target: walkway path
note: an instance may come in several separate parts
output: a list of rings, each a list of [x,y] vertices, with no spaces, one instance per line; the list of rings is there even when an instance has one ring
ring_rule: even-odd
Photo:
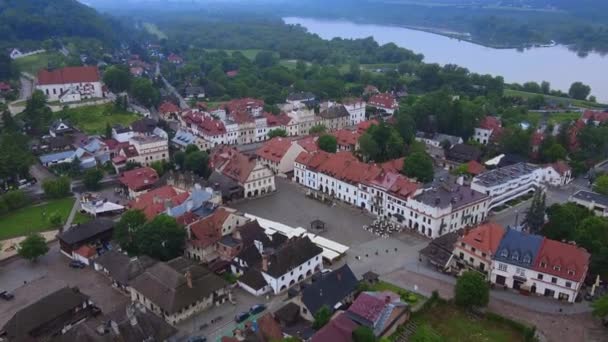
[[[74,219],[76,213],[80,208],[80,194],[78,193],[74,193],[74,195],[76,199],[69,215],[64,225],[63,230],[64,231],[68,230],[71,226]]]

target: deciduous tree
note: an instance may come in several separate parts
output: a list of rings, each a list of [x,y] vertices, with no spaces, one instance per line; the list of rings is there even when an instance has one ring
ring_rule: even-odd
[[[608,195],[608,175],[602,175],[598,177],[597,177],[593,185],[593,190],[596,192],[606,195]]]
[[[137,247],[137,251],[141,254],[150,256],[157,259],[165,261],[170,260],[183,254],[186,236],[186,232],[184,228],[179,225],[174,218],[164,214],[160,214],[141,228],[135,231],[135,239]]]
[[[318,330],[322,328],[324,326],[330,321],[331,317],[331,313],[330,308],[325,305],[324,305],[316,312],[314,316],[313,329]]]
[[[137,254],[138,248],[136,238],[136,232],[143,227],[146,222],[146,216],[141,210],[130,210],[122,215],[114,230],[114,239],[118,242],[120,246],[130,254]]]
[[[571,86],[568,93],[570,97],[580,100],[585,100],[591,92],[591,88],[587,85],[586,85],[581,82],[574,82]]]
[[[434,175],[433,162],[431,157],[424,152],[415,152],[406,157],[403,168],[402,173],[409,177],[413,178],[421,182],[425,183],[433,181]]]
[[[274,130],[270,130],[267,134],[268,138],[271,139],[275,137],[287,137],[287,131],[284,129],[272,129]]]
[[[458,278],[455,287],[455,295],[454,299],[456,304],[465,308],[478,307],[485,307],[489,301],[489,285],[480,273],[473,271],[466,271]]]
[[[333,136],[328,134],[325,134],[318,138],[318,145],[321,150],[331,153],[335,153],[337,150],[337,141],[336,137]]]
[[[34,262],[41,256],[47,253],[49,249],[44,238],[40,234],[34,233],[29,235],[19,244],[18,253],[20,256],[33,262]]]

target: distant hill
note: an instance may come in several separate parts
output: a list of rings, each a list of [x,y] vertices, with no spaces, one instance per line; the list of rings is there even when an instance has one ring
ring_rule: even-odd
[[[50,38],[65,37],[92,38],[107,44],[116,41],[119,36],[115,28],[115,24],[111,18],[99,14],[96,10],[74,0],[0,0],[0,44],[5,46],[9,43],[17,43],[25,41],[42,41]]]

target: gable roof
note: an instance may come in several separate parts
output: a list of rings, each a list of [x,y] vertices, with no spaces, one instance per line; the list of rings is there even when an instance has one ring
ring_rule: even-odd
[[[188,199],[189,195],[188,191],[177,191],[177,189],[168,185],[166,185],[150,191],[129,202],[129,207],[135,209],[142,210],[146,216],[147,219],[150,220],[170,208],[181,204]]]
[[[145,271],[149,267],[157,263],[157,261],[147,256],[143,256],[132,258],[125,254],[114,250],[106,252],[96,259],[95,263],[99,264],[105,268],[113,279],[125,285]]]
[[[549,165],[550,166],[559,174],[563,176],[564,175],[571,170],[570,166],[564,161],[563,160],[559,160]]]
[[[81,242],[91,238],[99,234],[109,231],[113,230],[114,226],[114,222],[108,219],[99,219],[99,218],[88,222],[80,224],[69,229],[57,235],[58,239],[68,244],[73,244]]]
[[[498,247],[505,232],[505,230],[503,226],[499,224],[490,222],[485,224],[480,225],[468,231],[465,231],[465,235],[459,240],[479,250],[488,254],[488,256],[494,255]]]
[[[137,291],[163,310],[171,314],[178,312],[196,302],[206,298],[216,291],[228,286],[227,282],[204,267],[194,264],[180,257],[167,262],[159,262],[149,268],[132,282],[131,286]],[[186,275],[188,272],[192,280],[192,287],[188,286]]]
[[[269,257],[269,263],[267,271],[263,271],[274,278],[278,278],[293,269],[301,265],[316,256],[320,257],[323,251],[323,249],[315,244],[307,237],[294,237],[289,240],[274,254]]]
[[[352,333],[359,325],[351,320],[345,313],[341,313],[334,318],[312,336],[311,342],[353,342]]]
[[[321,307],[326,306],[333,312],[335,305],[357,289],[358,280],[348,265],[346,264],[328,274],[322,276],[322,278],[314,282],[302,290],[302,302],[313,316]]]
[[[511,229],[506,229],[505,233],[494,255],[494,260],[495,260],[523,267],[531,268],[540,250],[544,238],[541,236],[526,233]]]
[[[342,130],[338,130],[331,133],[335,138],[336,136],[337,144],[340,146],[348,146],[352,147],[356,146],[361,135],[361,134],[356,131],[349,130],[345,129],[340,129]]]
[[[447,153],[447,157],[451,160],[455,160],[461,162],[467,162],[473,160],[478,160],[481,155],[481,150],[477,147],[465,144],[455,144]]]
[[[454,246],[463,231],[462,229],[450,232],[446,234],[442,235],[437,238],[433,240],[425,247],[418,253],[425,256],[433,263],[440,266],[445,267],[447,263],[450,259],[454,250]]]
[[[131,170],[123,172],[123,173],[119,179],[120,182],[128,188],[132,190],[137,192],[153,186],[159,179],[158,174],[155,169],[148,167],[142,167]]]
[[[99,71],[98,71],[97,67],[91,66],[77,66],[75,67],[68,67],[52,70],[43,69],[38,72],[37,79],[37,84],[42,85],[77,83],[96,82],[100,81]]]
[[[47,295],[23,308],[16,312],[4,326],[1,330],[6,331],[9,340],[20,341],[26,341],[34,337],[29,334],[39,327],[52,321],[65,319],[64,315],[72,311],[77,307],[81,307],[82,303],[90,299],[86,295],[80,292],[78,288],[73,288],[65,287]],[[62,324],[61,321],[56,323]]]
[[[590,254],[583,248],[574,245],[544,238],[543,242],[533,265],[533,269],[540,272],[557,276],[566,279],[578,282],[582,282],[585,278],[589,266]]]
[[[486,168],[476,160],[471,160],[466,164],[468,173],[475,176],[480,174],[486,171]]]
[[[172,113],[176,113],[180,111],[179,107],[173,103],[172,102],[164,101],[159,107],[159,112],[164,113],[162,114]]]
[[[382,94],[378,94],[374,95],[369,99],[368,104],[372,106],[377,106],[388,109],[394,109],[398,107],[395,96],[389,93],[380,93]]]
[[[253,269],[248,269],[242,276],[238,278],[238,282],[244,284],[257,291],[263,288],[268,285],[268,284],[263,276],[260,271]]]
[[[346,108],[342,105],[341,104],[337,104],[335,105],[330,107],[324,110],[319,113],[319,116],[326,119],[333,119],[343,117],[349,117],[350,115]]]
[[[205,248],[214,244],[220,240],[222,236],[222,227],[227,218],[230,216],[230,212],[223,208],[218,208],[213,214],[195,223],[190,226],[191,236],[189,242],[199,247]]]
[[[266,142],[256,151],[256,155],[264,159],[279,163],[292,146],[292,141],[289,139],[281,137],[276,137],[271,139]]]

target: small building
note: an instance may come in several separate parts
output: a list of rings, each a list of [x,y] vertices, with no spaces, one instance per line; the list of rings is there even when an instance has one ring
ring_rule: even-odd
[[[473,269],[483,273],[488,277],[491,269],[492,259],[503,237],[505,230],[501,225],[494,223],[486,223],[469,230],[465,230],[464,235],[458,238],[453,251],[454,259],[456,266],[461,269],[466,268]]]
[[[399,295],[390,291],[384,291],[380,292],[361,292],[346,312],[347,316],[355,322],[372,330],[375,336],[380,337],[387,337],[393,334],[399,326],[408,321],[410,316],[410,310],[407,303],[402,302]]]
[[[95,250],[100,249],[104,249],[111,240],[115,223],[111,220],[105,219],[95,219],[86,223],[76,225],[63,232],[58,234],[57,237],[60,243],[60,252],[72,259],[79,259],[89,265],[89,260],[82,260],[75,252],[83,246],[87,246]]]
[[[541,236],[517,231],[513,229],[507,229],[499,245],[493,260],[493,266],[491,272],[491,282],[500,285],[517,290],[524,290],[531,291],[533,278],[526,271],[532,268],[537,257],[544,238]]]
[[[264,143],[256,152],[256,154],[261,162],[272,170],[276,174],[284,175],[293,172],[295,160],[300,153],[304,151],[304,148],[298,143],[287,138],[279,137],[275,137]]]
[[[224,280],[207,269],[180,257],[167,262],[159,262],[148,268],[131,282],[131,300],[140,303],[157,315],[165,319],[169,324],[174,325],[214,305],[220,305],[230,299],[229,284]]]
[[[248,156],[232,148],[220,149],[213,152],[210,158],[212,167],[218,172],[238,183],[244,190],[244,198],[256,197],[276,191],[275,178],[272,170],[254,156]]]
[[[10,341],[47,341],[67,333],[68,331],[95,314],[98,310],[86,295],[80,292],[77,287],[64,287],[43,297],[40,299],[24,307],[15,313],[2,328],[0,338]]]
[[[593,192],[589,191],[581,190],[570,196],[568,201],[577,204],[586,208],[593,211],[595,215],[603,217],[608,217],[608,196]]]
[[[37,73],[36,89],[42,91],[47,97],[48,101],[57,101],[64,102],[79,101],[90,98],[103,98],[103,93],[101,79],[97,67],[91,66],[78,66],[74,67],[67,67],[51,70],[42,69]],[[66,94],[69,95],[67,99],[62,99]]]
[[[171,102],[165,101],[159,107],[159,112],[161,116],[164,120],[177,120],[177,118],[180,112],[180,108],[178,106]]]
[[[172,53],[167,57],[167,59],[170,63],[178,65],[183,63],[184,61],[182,57],[176,54]]]
[[[465,163],[471,161],[478,161],[480,158],[482,153],[480,149],[474,146],[469,145],[465,144],[455,144],[448,151],[446,156],[448,160],[453,161],[459,163]]]
[[[456,243],[463,232],[463,230],[457,230],[459,231],[454,231],[441,236],[433,240],[419,252],[421,256],[425,257],[427,261],[441,271],[450,271],[450,266],[452,261],[454,248]]]
[[[310,340],[310,342],[353,342],[352,333],[359,325],[350,319],[345,312],[340,313],[314,334]]]
[[[39,156],[39,160],[41,164],[47,168],[54,165],[65,163],[70,163],[74,160],[75,152],[74,150],[69,150],[65,151],[59,152],[54,153],[46,154]]]
[[[393,94],[387,93],[376,94],[371,96],[368,101],[367,105],[382,110],[391,116],[397,110],[399,106],[396,98]]]
[[[496,141],[502,132],[502,124],[499,118],[491,116],[488,116],[483,119],[475,129],[473,140],[486,146],[489,142]]]
[[[61,119],[54,121],[51,125],[49,129],[49,134],[53,137],[57,137],[66,135],[74,133],[75,131],[72,126],[68,122]]]
[[[159,176],[155,169],[148,167],[143,167],[123,172],[120,177],[119,181],[128,191],[128,195],[130,199],[134,199],[150,190],[156,185],[159,180]]]
[[[572,180],[572,171],[568,164],[561,160],[554,163],[545,165],[543,168],[544,173],[542,178],[542,182],[549,185],[554,186],[563,186],[569,184]]]
[[[176,147],[181,151],[185,151],[189,145],[193,145],[197,146],[201,150],[206,150],[208,146],[207,142],[201,137],[183,129],[179,129],[175,134],[175,135],[171,141],[171,144]]]
[[[353,152],[359,149],[359,139],[362,135],[356,131],[345,129],[340,129],[342,130],[337,130],[331,133],[336,139],[337,143],[338,151],[342,151]]]
[[[532,193],[541,186],[541,182],[543,173],[542,169],[534,165],[526,163],[519,163],[508,166],[499,168],[485,172],[475,177],[471,184],[471,189],[491,196],[491,200],[490,209],[527,194]]]
[[[416,132],[415,140],[423,143],[426,145],[430,145],[436,147],[440,147],[450,149],[454,146],[458,144],[463,144],[463,138],[451,135],[439,133],[428,133],[418,131],[420,132]]]
[[[95,260],[94,268],[108,276],[112,281],[113,286],[126,292],[130,291],[130,283],[147,269],[157,263],[157,261],[147,256],[131,257],[114,249],[103,254]]]

